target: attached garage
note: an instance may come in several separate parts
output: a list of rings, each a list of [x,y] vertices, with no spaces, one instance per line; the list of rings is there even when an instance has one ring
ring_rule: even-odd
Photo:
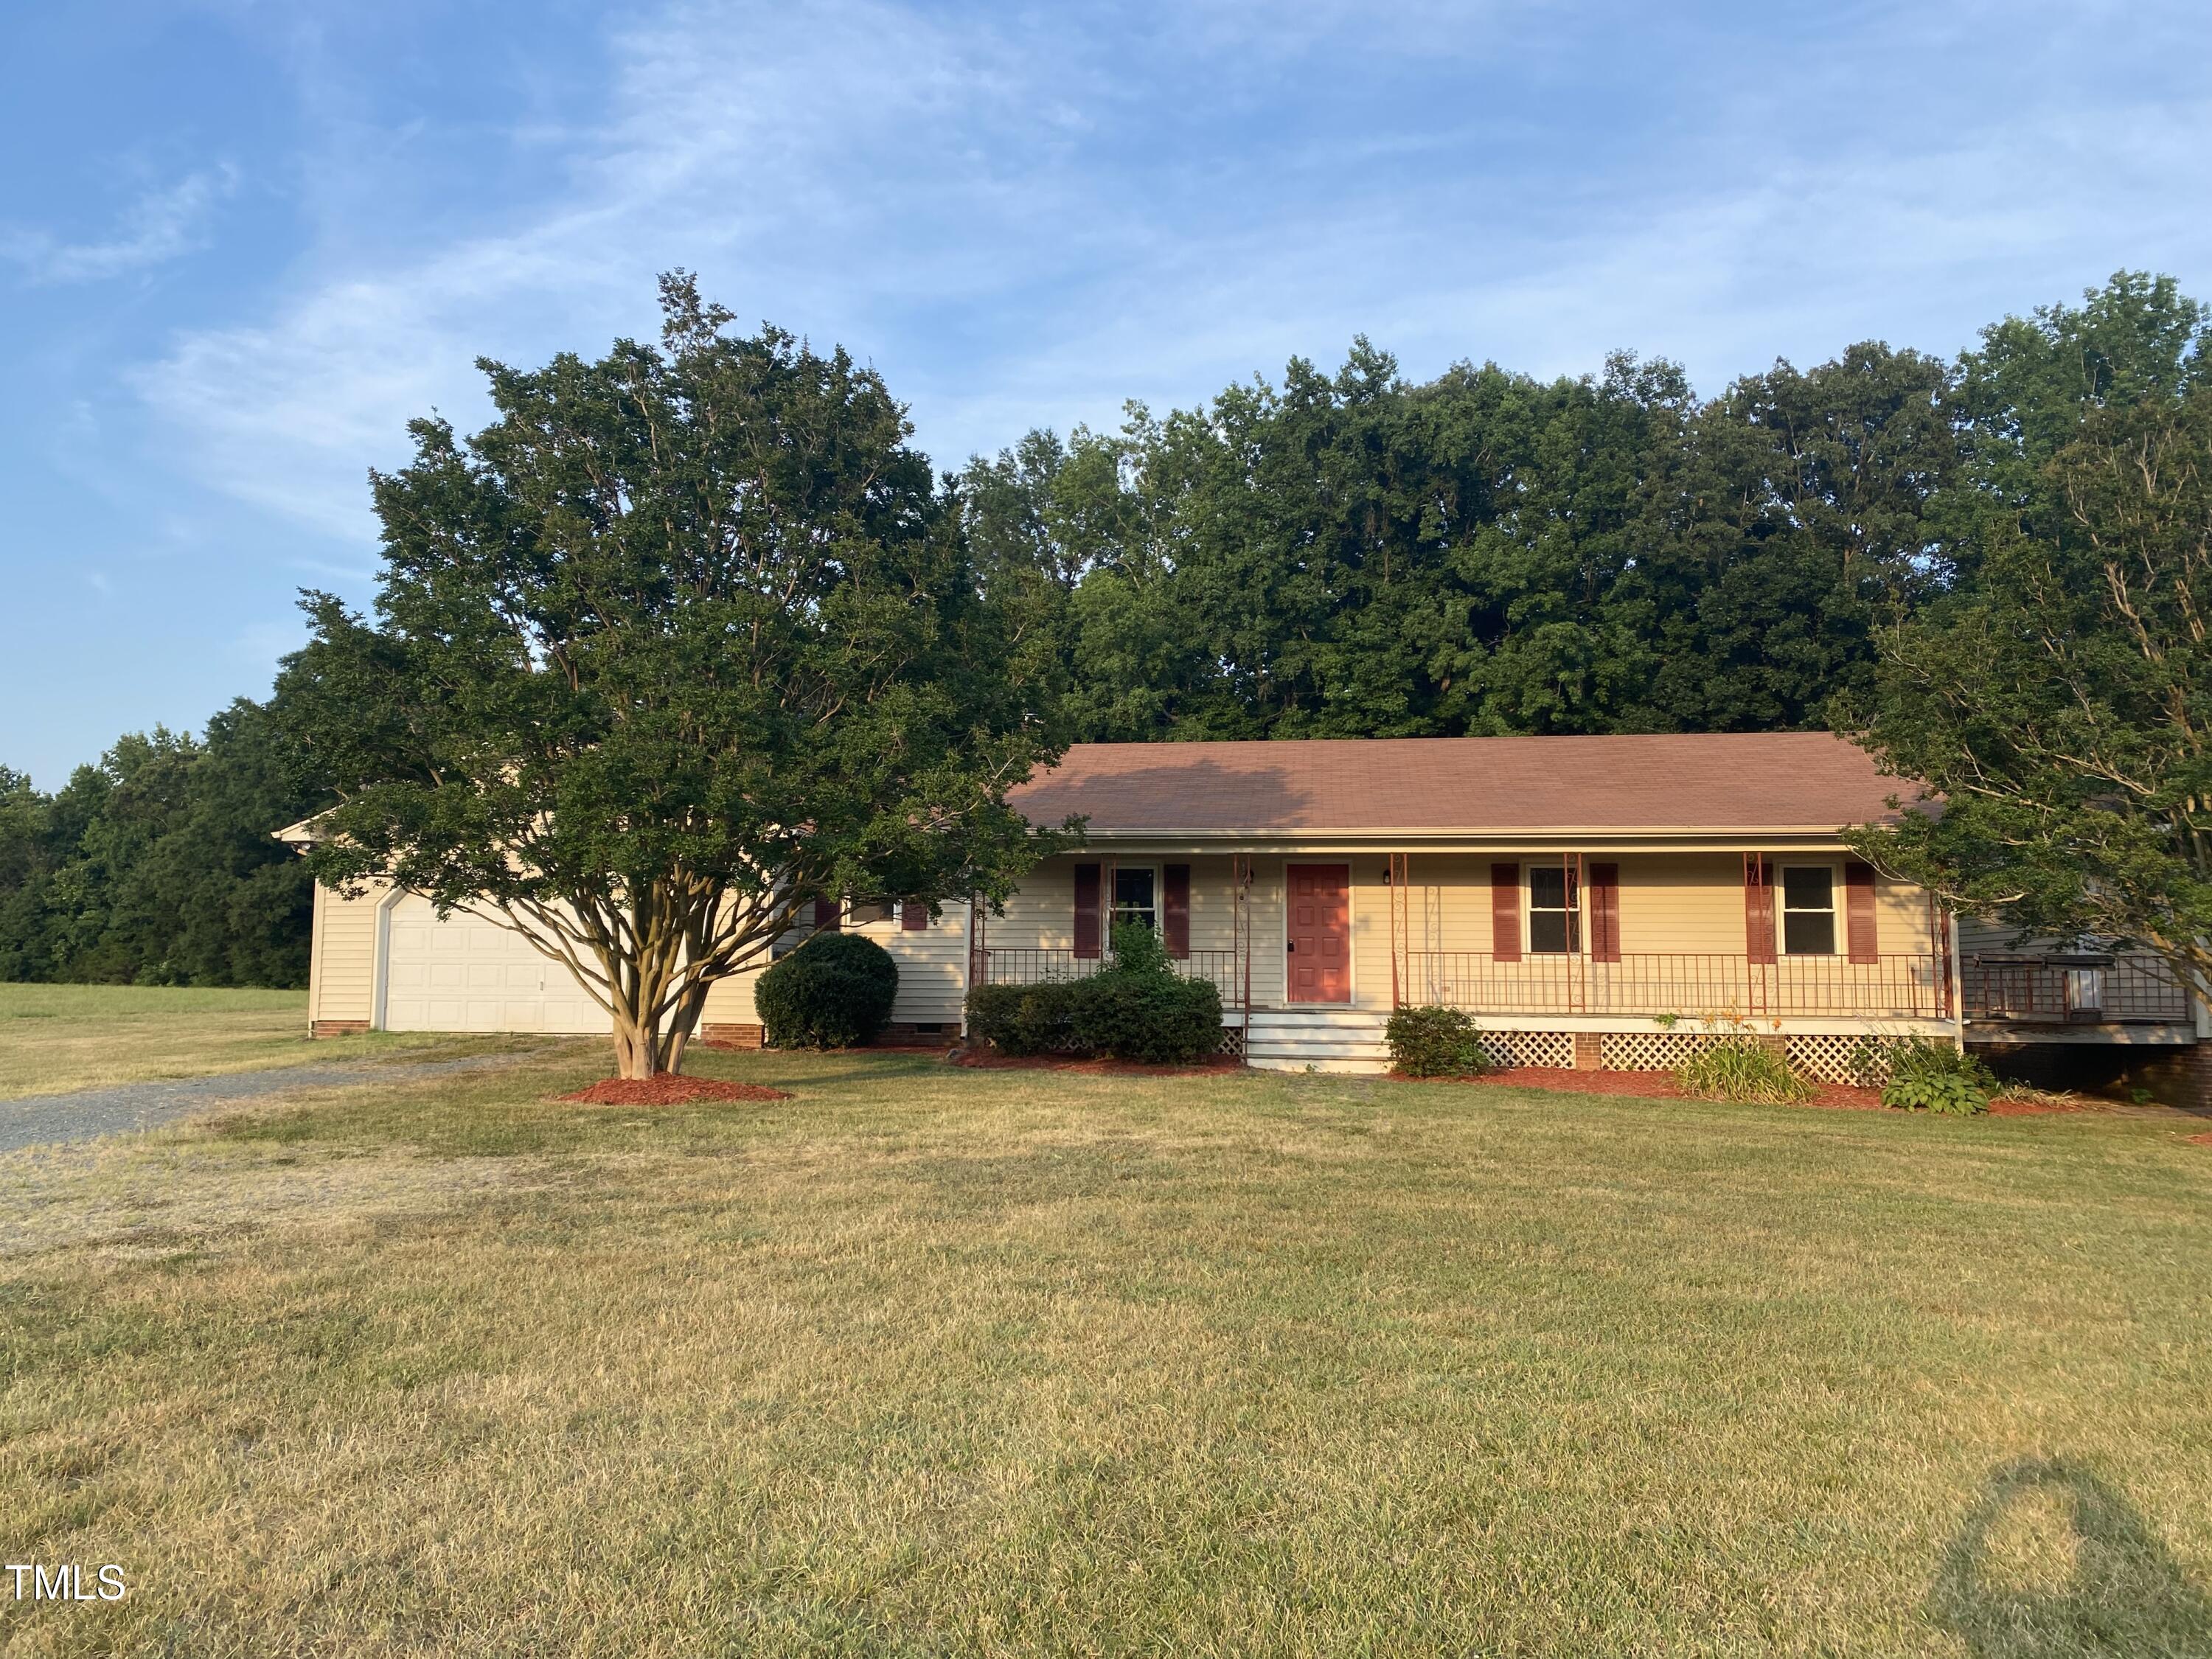
[[[563,965],[541,954],[514,931],[480,916],[458,912],[441,921],[428,900],[405,894],[391,903],[386,914],[386,943],[382,1026],[394,1031],[607,1033],[612,1023]]]

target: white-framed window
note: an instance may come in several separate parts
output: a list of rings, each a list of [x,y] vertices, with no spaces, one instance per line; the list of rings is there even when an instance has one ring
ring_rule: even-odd
[[[1787,956],[1834,956],[1838,946],[1838,872],[1833,865],[1784,865],[1780,869],[1778,915],[1781,952]]]
[[[1117,866],[1114,867],[1108,939],[1110,943],[1112,927],[1137,922],[1158,933],[1159,927],[1159,876],[1157,867],[1146,866]]]
[[[1575,872],[1568,864],[1531,864],[1526,867],[1528,949],[1531,954],[1573,954],[1581,951],[1581,897]]]

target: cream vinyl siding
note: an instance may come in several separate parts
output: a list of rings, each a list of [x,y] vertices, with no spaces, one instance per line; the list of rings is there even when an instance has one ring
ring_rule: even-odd
[[[472,1011],[453,1007],[449,1016],[417,1006],[432,977],[516,979],[540,961],[535,951],[517,940],[515,952],[504,951],[507,936],[463,941],[449,929],[489,924],[434,921],[423,901],[404,896],[393,905],[392,980],[386,991],[406,1004],[399,1021],[417,1029],[443,1019],[434,1029],[514,1030],[581,1029],[580,1019],[603,1030],[604,1018],[594,1007],[587,1017],[564,1011],[550,1027],[528,1004],[535,998],[516,992],[500,1012],[485,1013],[481,995]],[[374,1021],[380,904],[390,889],[379,887],[352,901],[319,885],[314,896],[308,1016],[311,1021]],[[927,929],[907,933],[892,919],[857,928],[885,947],[900,967],[900,989],[892,1015],[895,1021],[957,1025],[962,1018],[967,963],[967,906],[952,902]],[[752,993],[757,970],[719,982],[710,991],[702,1023],[756,1024]],[[561,971],[557,964],[547,963],[549,975]]]
[[[1879,947],[1883,954],[1924,954],[1936,951],[1939,943],[1930,918],[1929,906],[1924,892],[1911,884],[1893,881],[1877,873],[1875,879],[1876,909]]]
[[[1006,914],[986,918],[985,943],[993,949],[1073,950],[1074,897],[1073,871],[1077,863],[1108,863],[1110,854],[1086,852],[1073,855],[1059,855],[1042,862],[1006,905]],[[1215,854],[1178,854],[1171,853],[1131,854],[1117,862],[1159,869],[1170,863],[1188,863],[1191,869],[1190,947],[1194,952],[1233,951],[1236,927],[1231,856]],[[1282,858],[1256,859],[1253,903],[1255,937],[1261,945],[1252,963],[1255,1000],[1279,999],[1282,990]],[[1344,861],[1322,857],[1318,862]]]
[[[314,890],[309,1005],[309,1021],[370,1021],[375,1017],[374,999],[380,904],[390,890],[380,885],[351,900],[318,883]]]
[[[900,975],[891,1018],[897,1024],[939,1024],[957,1029],[963,1017],[968,951],[968,908],[965,901],[952,901],[922,930],[908,931],[900,925],[896,909],[890,918],[849,928],[883,946],[892,957]],[[752,1024],[759,1022],[752,992],[767,963],[717,983],[709,990],[702,1024]],[[783,943],[794,947],[809,935],[811,927],[800,927],[787,934]]]

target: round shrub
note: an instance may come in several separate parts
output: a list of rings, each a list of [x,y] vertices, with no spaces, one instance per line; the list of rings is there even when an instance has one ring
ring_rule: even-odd
[[[1443,1005],[1400,1007],[1390,1015],[1384,1034],[1395,1069],[1402,1075],[1415,1078],[1468,1076],[1486,1070],[1492,1062],[1472,1018],[1463,1012]]]
[[[1222,1039],[1220,991],[1210,981],[1178,975],[1158,935],[1142,924],[1125,923],[1112,930],[1113,959],[1098,973],[1075,984],[1069,1012],[1073,1040],[1081,1049],[1115,1059],[1155,1064],[1188,1064],[1218,1053]]]
[[[1218,1054],[1222,1042],[1222,1006],[1218,988],[1209,981],[1179,975],[1156,935],[1142,925],[1127,924],[1115,928],[1113,956],[1085,978],[1024,986],[988,985],[971,990],[967,1001],[969,1033],[1011,1057],[1054,1053],[1095,1054],[1152,1064],[1188,1064]]]
[[[1003,1054],[1018,1058],[1073,1048],[1073,1012],[1079,982],[1050,981],[1032,985],[993,984],[976,987],[967,997],[969,1033]]]
[[[766,1041],[774,1047],[830,1048],[860,1046],[872,1040],[889,1019],[896,992],[898,970],[890,955],[875,942],[856,933],[830,932],[818,934],[769,967],[761,976],[755,988],[755,1006],[763,1023]]]
[[[1222,1007],[1218,990],[1209,980],[1181,978],[1170,970],[1125,969],[1117,965],[1077,984],[1072,1024],[1076,1042],[1083,1049],[1115,1059],[1154,1064],[1189,1064],[1219,1052],[1222,1041]]]

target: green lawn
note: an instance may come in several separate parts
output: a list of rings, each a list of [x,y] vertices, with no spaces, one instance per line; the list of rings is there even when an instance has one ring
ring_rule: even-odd
[[[295,1064],[403,1053],[414,1047],[452,1047],[452,1038],[376,1033],[313,1042],[307,1036],[305,992],[0,983],[0,1100],[147,1079],[246,1071]]]
[[[455,1080],[321,1092],[141,1141],[0,1158],[0,1545],[9,1561],[118,1563],[132,1589],[115,1606],[0,1605],[0,1646],[11,1655],[1658,1654],[2207,1655],[2212,1638],[2212,1152],[2161,1121],[2106,1115],[1952,1121],[1258,1075],[1170,1081],[954,1070],[917,1057],[703,1056],[701,1068],[793,1088],[792,1102],[695,1109],[577,1109],[544,1098],[605,1070],[595,1044]]]

